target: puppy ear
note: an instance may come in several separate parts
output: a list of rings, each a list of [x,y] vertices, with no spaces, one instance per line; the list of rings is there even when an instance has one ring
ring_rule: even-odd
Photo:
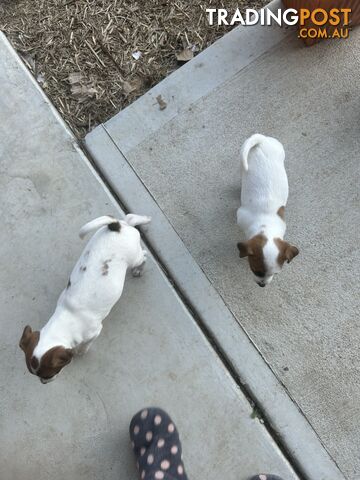
[[[297,247],[290,244],[287,244],[285,252],[285,256],[287,263],[290,263],[292,259],[298,255],[299,253],[299,251]]]
[[[65,349],[64,347],[58,346],[60,347],[56,347],[52,350],[51,367],[55,369],[62,368],[66,365],[70,363],[73,357],[73,353],[71,349]]]
[[[243,258],[252,255],[253,253],[250,247],[249,246],[248,242],[241,242],[237,244],[237,247],[240,253],[240,258]]]
[[[24,329],[22,336],[19,342],[19,346],[25,353],[25,351],[28,346],[33,334],[31,327],[28,324]]]

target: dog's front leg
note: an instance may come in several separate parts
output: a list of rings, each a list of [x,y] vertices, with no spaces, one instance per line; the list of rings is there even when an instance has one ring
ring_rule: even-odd
[[[98,337],[101,331],[101,327],[100,330],[93,338],[82,343],[77,347],[76,348],[76,353],[78,356],[82,356],[87,353],[95,339]]]
[[[91,340],[86,342],[85,342],[79,345],[76,349],[76,353],[78,356],[82,356],[87,353],[90,348],[92,343],[94,339]]]
[[[237,219],[237,223],[241,230],[245,232],[246,228],[248,221],[247,215],[245,211],[242,207],[239,207],[237,211],[237,216],[236,214]]]

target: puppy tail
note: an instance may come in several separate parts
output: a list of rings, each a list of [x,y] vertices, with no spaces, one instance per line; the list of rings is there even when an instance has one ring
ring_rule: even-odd
[[[252,148],[262,143],[266,138],[264,135],[260,134],[254,134],[245,141],[241,149],[240,154],[241,165],[245,171],[248,171],[248,156]]]
[[[151,217],[147,216],[138,215],[134,214],[129,214],[125,217],[124,221],[130,226],[134,227],[139,225],[143,225],[147,224],[151,222]]]
[[[82,240],[87,234],[100,228],[104,226],[108,226],[109,230],[119,232],[121,228],[120,221],[115,218],[111,216],[101,216],[91,221],[86,224],[79,230],[79,235]]]

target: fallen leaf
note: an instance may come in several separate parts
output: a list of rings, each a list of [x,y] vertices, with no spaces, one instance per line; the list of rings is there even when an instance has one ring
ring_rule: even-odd
[[[81,73],[77,72],[73,72],[68,75],[68,80],[70,84],[72,84],[81,83],[83,79],[83,75]]]
[[[93,81],[85,78],[81,73],[77,72],[73,72],[68,75],[68,80],[71,85],[71,92],[73,96],[77,97],[79,102],[85,102],[88,98],[92,98],[96,96],[97,90],[94,85]]]
[[[163,99],[161,95],[158,95],[156,98],[157,101],[159,105],[160,110],[162,110],[166,109],[167,105],[166,101]]]
[[[184,63],[190,60],[194,57],[194,53],[192,49],[188,48],[186,48],[180,52],[176,53],[176,57],[178,62],[180,63]]]
[[[90,98],[94,97],[96,95],[97,91],[93,86],[82,85],[76,84],[78,85],[74,85],[71,87],[71,91],[74,96],[78,98],[79,102],[83,102]]]
[[[135,77],[133,80],[129,81],[124,81],[123,84],[123,90],[125,94],[129,94],[133,92],[138,90],[143,87],[144,83],[144,81],[139,77]]]

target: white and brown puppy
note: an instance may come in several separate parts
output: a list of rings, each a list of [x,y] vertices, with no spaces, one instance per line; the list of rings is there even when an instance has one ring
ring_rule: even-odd
[[[88,243],[73,270],[66,288],[60,296],[54,313],[45,326],[39,331],[33,332],[30,326],[26,326],[19,344],[25,355],[27,366],[30,372],[40,377],[41,383],[46,383],[54,379],[61,369],[71,361],[74,354],[84,354],[102,330],[102,322],[122,294],[127,268],[132,269],[133,276],[140,276],[146,260],[146,253],[141,247],[139,231],[134,226],[150,223],[151,218],[143,216],[128,214],[123,221],[110,216],[99,217],[83,226],[80,231],[81,238],[92,231],[97,230]]]
[[[259,286],[264,287],[273,279],[274,274],[279,273],[285,261],[289,262],[300,252],[297,248],[283,240],[286,228],[285,219],[285,208],[288,197],[288,180],[284,165],[285,155],[283,145],[276,139],[259,134],[255,134],[246,140],[241,150],[241,205],[237,212],[237,222],[243,233],[246,240],[237,244],[241,258],[247,257],[256,282]]]

